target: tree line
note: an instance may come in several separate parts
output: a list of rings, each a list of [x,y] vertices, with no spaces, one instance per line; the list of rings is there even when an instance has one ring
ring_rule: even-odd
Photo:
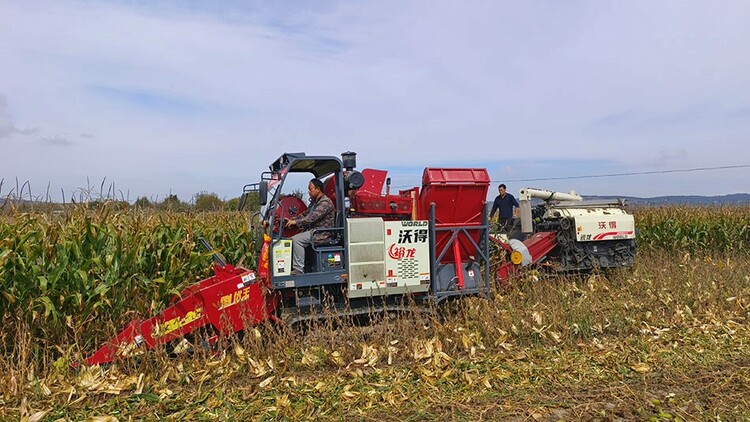
[[[83,206],[91,209],[95,209],[105,206],[117,209],[130,209],[159,210],[179,212],[196,211],[237,211],[240,203],[240,197],[225,199],[220,198],[216,193],[203,191],[196,194],[188,201],[184,201],[175,194],[170,194],[164,197],[160,202],[144,196],[139,197],[132,203],[126,200],[106,196],[94,198],[71,198],[70,202],[59,203],[51,200],[40,200],[36,198],[32,200],[21,199],[10,196],[0,198],[0,211],[13,208],[24,210],[28,209],[53,211],[57,209],[66,208],[72,206]],[[249,192],[242,210],[256,211],[260,208],[258,192]]]
[[[219,197],[216,193],[203,191],[194,195],[189,202],[183,201],[175,194],[169,194],[162,200],[158,202],[151,200],[144,196],[137,199],[131,206],[144,209],[156,209],[174,211],[234,211],[238,210],[240,202],[240,197],[236,197],[226,200]],[[245,203],[243,207],[244,210],[257,210],[260,206],[257,192],[252,192],[247,195]]]

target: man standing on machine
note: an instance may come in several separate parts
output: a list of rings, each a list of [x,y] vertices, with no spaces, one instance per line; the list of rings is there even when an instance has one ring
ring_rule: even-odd
[[[515,197],[511,194],[506,192],[506,184],[500,184],[498,188],[499,194],[494,200],[492,209],[490,215],[490,220],[492,219],[496,211],[499,211],[499,218],[498,220],[499,232],[505,233],[512,228],[513,217],[517,215],[517,211],[519,204]]]

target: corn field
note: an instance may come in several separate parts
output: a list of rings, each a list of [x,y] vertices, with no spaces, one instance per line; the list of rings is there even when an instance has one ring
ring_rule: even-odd
[[[72,318],[91,321],[90,332],[104,328],[104,321],[121,322],[123,314],[135,313],[151,315],[167,300],[186,286],[210,274],[211,254],[199,249],[196,239],[203,236],[232,263],[241,263],[251,268],[256,264],[253,254],[255,240],[249,232],[247,216],[234,212],[202,213],[180,213],[128,210],[105,206],[93,211],[81,206],[59,215],[37,212],[13,212],[2,216],[0,223],[0,321],[9,318],[27,318],[39,337],[57,342]],[[638,246],[641,251],[679,251],[685,253],[750,253],[750,207],[643,207],[634,209],[638,231]]]
[[[658,250],[679,251],[693,253],[736,253],[747,254],[750,250],[750,206],[723,206],[715,208],[692,206],[681,206],[679,207],[641,207],[633,210],[636,220],[639,248],[647,250]]]
[[[238,213],[209,213],[195,214],[118,210],[106,206],[94,211],[79,207],[60,215],[45,213],[14,213],[2,216],[0,222],[0,318],[8,328],[8,321],[26,321],[36,337],[54,343],[64,342],[66,327],[86,322],[89,333],[94,333],[112,323],[121,321],[124,314],[133,313],[148,315],[154,312],[167,300],[186,286],[211,273],[211,255],[198,247],[197,239],[202,236],[231,262],[253,265],[254,240],[247,229],[247,220]]]
[[[745,399],[750,393],[750,331],[745,327],[750,316],[750,206],[710,208],[694,207],[635,208],[639,252],[635,268],[606,275],[551,277],[532,271],[516,279],[510,291],[494,288],[492,301],[473,299],[441,311],[443,318],[386,321],[370,328],[337,326],[306,334],[255,329],[223,354],[182,360],[166,359],[111,368],[108,372],[72,372],[68,364],[96,348],[123,323],[158,312],[175,292],[210,273],[211,255],[198,249],[197,238],[204,237],[231,262],[253,268],[255,240],[248,231],[248,216],[234,212],[174,213],[102,207],[94,210],[78,207],[59,213],[10,211],[0,215],[0,315],[2,334],[0,418],[81,420],[93,415],[128,415],[135,418],[222,419],[333,419],[402,420],[530,418],[536,420],[608,419],[612,418],[665,420],[750,417],[750,407]]]

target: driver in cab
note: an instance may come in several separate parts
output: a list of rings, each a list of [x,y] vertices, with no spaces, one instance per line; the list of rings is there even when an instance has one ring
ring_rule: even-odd
[[[285,227],[289,228],[296,226],[303,231],[297,234],[292,237],[293,249],[293,264],[292,275],[299,275],[304,273],[304,268],[305,248],[312,243],[319,244],[330,240],[334,234],[332,231],[319,231],[313,236],[314,229],[334,228],[335,224],[335,217],[334,206],[331,200],[323,192],[323,183],[319,179],[315,178],[308,183],[308,192],[311,199],[311,202],[306,211],[300,215],[292,219],[285,219]]]

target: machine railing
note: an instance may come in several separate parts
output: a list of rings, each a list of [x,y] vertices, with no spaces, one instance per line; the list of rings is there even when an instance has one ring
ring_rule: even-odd
[[[490,272],[489,225],[486,209],[482,213],[482,225],[472,224],[468,225],[452,224],[443,225],[436,223],[435,214],[435,203],[430,203],[430,249],[432,294],[436,302],[440,302],[452,296],[464,296],[469,292],[475,294],[483,294],[488,300],[491,296],[490,281],[492,276]],[[464,272],[471,271],[475,263],[484,268],[484,275],[478,275],[479,282],[472,287],[466,287]],[[460,257],[461,240],[462,236],[466,237],[476,253],[469,256],[468,261],[464,262]],[[441,278],[442,268],[453,265],[455,275],[447,282]],[[437,233],[451,233],[441,250],[437,252]],[[454,252],[454,262],[448,264],[442,263],[443,259],[450,252]]]

